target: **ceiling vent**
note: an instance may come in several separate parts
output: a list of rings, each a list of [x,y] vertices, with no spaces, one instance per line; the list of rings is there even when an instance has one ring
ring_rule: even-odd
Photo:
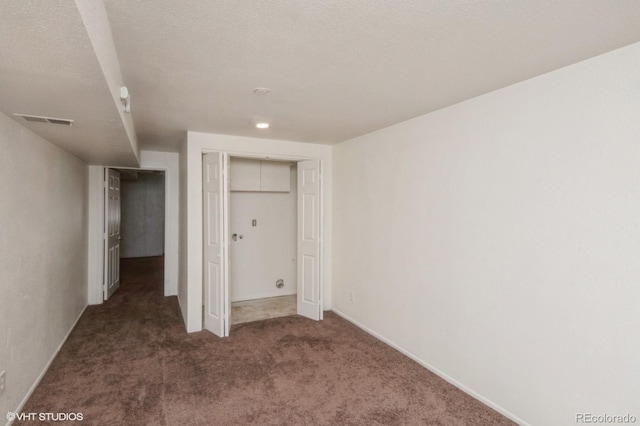
[[[49,117],[37,116],[22,114],[14,114],[14,116],[20,117],[29,122],[34,122],[45,123],[56,124],[60,125],[71,126],[74,120],[55,118]]]

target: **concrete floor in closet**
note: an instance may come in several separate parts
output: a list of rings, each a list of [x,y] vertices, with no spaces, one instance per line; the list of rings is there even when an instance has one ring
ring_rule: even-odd
[[[234,302],[231,305],[231,324],[236,324],[292,315],[297,313],[297,295],[288,295],[268,298]]]

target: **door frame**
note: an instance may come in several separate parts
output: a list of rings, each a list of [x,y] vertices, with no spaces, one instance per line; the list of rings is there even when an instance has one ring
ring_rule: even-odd
[[[201,163],[203,154],[217,152],[226,154],[229,159],[233,157],[260,160],[272,160],[293,162],[297,163],[301,161],[314,160],[318,160],[322,170],[324,159],[319,157],[301,156],[282,154],[247,152],[221,149],[214,149],[202,148],[201,153]],[[319,319],[323,320],[325,287],[323,270],[324,260],[323,250],[324,246],[323,236],[324,224],[324,219],[323,208],[319,207],[320,237],[320,251],[319,255],[320,259],[319,278],[319,302],[320,308]],[[222,234],[225,240],[223,245],[227,251],[225,258],[226,263],[224,281],[225,279],[225,287],[228,288],[229,282],[229,264],[228,251],[230,234],[229,231],[229,222],[228,217],[223,221],[225,228]],[[324,177],[320,174],[320,192],[319,197],[322,205],[324,186],[322,182]],[[203,306],[204,300],[199,306],[200,313],[198,317],[201,318],[200,329],[204,329],[202,320],[203,314]],[[227,323],[226,330],[226,335],[228,335],[231,313],[227,311],[225,314]],[[201,282],[201,289],[200,294],[205,292],[204,286],[206,285],[203,272]],[[225,306],[230,306],[229,296],[229,292],[225,292],[226,301]],[[227,199],[225,205],[228,207],[230,201],[229,191],[224,195]],[[204,266],[204,249],[200,255],[200,260]],[[202,198],[202,176],[200,176],[200,193]],[[227,169],[227,182],[224,186],[228,188],[229,172]],[[204,215],[204,210],[200,209],[200,214]]]
[[[143,155],[142,167],[102,166],[89,165],[88,187],[89,194],[88,213],[88,304],[100,304],[104,302],[103,291],[104,279],[104,174],[106,169],[118,169],[160,171],[165,172],[165,218],[164,239],[165,251],[164,274],[164,296],[177,296],[179,255],[178,248],[178,233],[179,171],[177,154],[174,162],[169,158],[164,158],[166,153],[150,153],[148,162]]]
[[[180,146],[181,197],[180,208],[181,239],[180,258],[180,277],[178,289],[178,300],[187,332],[197,332],[202,330],[202,261],[203,255],[202,156],[203,152],[222,151],[239,156],[302,160],[313,158],[321,159],[323,163],[323,264],[323,310],[331,309],[332,245],[332,191],[333,149],[331,145],[278,140],[265,138],[269,132],[258,133],[264,137],[254,137],[227,135],[188,131]]]

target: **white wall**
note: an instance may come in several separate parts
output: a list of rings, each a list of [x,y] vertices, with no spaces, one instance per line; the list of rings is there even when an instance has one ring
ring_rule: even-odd
[[[184,187],[186,198],[182,207],[183,223],[186,239],[181,256],[181,282],[179,290],[179,297],[188,332],[198,331],[202,329],[202,152],[222,150],[238,156],[247,156],[268,155],[273,159],[320,158],[323,163],[323,211],[324,221],[323,238],[324,309],[331,309],[332,215],[332,147],[324,145],[202,133],[188,132],[187,143],[182,145],[181,158],[184,176],[185,180]]]
[[[74,0],[84,24],[95,54],[102,70],[116,107],[136,160],[142,160],[133,119],[131,114],[125,113],[120,96],[120,88],[125,85],[122,75],[110,24],[103,1],[81,0]]]
[[[244,237],[230,242],[230,270],[229,281],[231,302],[296,294],[297,252],[297,168],[294,164],[290,169],[291,190],[287,192],[242,192],[231,191],[230,196],[230,234],[236,233]],[[281,289],[275,286],[277,279],[284,279],[284,285]],[[257,226],[252,226],[252,219],[257,220]],[[233,180],[233,160],[230,171]]]
[[[634,45],[337,145],[334,149],[334,309],[391,342],[455,383],[523,423],[539,425],[576,424],[576,412],[640,415],[640,311],[640,114],[640,44]]]
[[[180,161],[178,153],[168,152],[140,151],[140,169],[164,170],[165,174],[165,229],[164,233],[165,261],[164,271],[165,287],[165,296],[178,295],[179,263],[179,219],[180,197]]]
[[[0,413],[5,414],[21,407],[87,304],[87,165],[26,129],[0,113],[0,171],[2,183],[0,187],[0,272],[0,371],[6,370],[6,390],[0,398]]]
[[[165,203],[165,181],[163,172],[137,172],[137,179],[126,179],[123,172],[121,182],[121,233],[123,238],[121,242],[120,258],[129,258],[155,256],[162,256],[164,251]]]

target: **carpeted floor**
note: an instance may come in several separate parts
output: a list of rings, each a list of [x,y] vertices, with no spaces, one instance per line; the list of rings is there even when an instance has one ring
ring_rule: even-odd
[[[496,425],[513,423],[394,350],[332,313],[327,313],[323,322],[316,322],[297,316],[279,318],[233,326],[230,338],[220,339],[207,332],[186,334],[176,297],[162,297],[162,258],[122,260],[122,286],[111,299],[102,305],[89,307],[22,412],[83,413],[83,424],[102,425],[391,425]]]

